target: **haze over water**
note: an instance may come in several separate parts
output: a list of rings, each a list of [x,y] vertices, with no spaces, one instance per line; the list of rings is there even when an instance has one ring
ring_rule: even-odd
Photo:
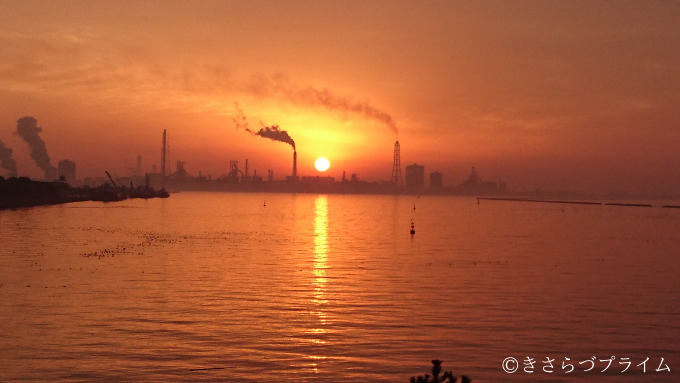
[[[0,381],[285,381],[408,381],[409,377],[430,372],[430,359],[444,359],[444,369],[469,376],[476,382],[511,381],[561,381],[573,376],[600,381],[675,381],[680,363],[680,299],[677,294],[680,212],[674,209],[515,203],[451,197],[182,193],[165,200],[131,200],[110,204],[87,202],[0,212],[0,367]],[[537,360],[535,374],[502,372],[501,362],[512,355],[521,362],[528,356]],[[577,363],[592,358],[617,357],[608,374],[601,363],[588,373]],[[542,372],[544,358],[555,358],[553,375]],[[560,366],[567,356],[577,369],[566,375]],[[623,374],[618,359],[628,356],[634,365]],[[662,357],[672,372],[654,372]],[[645,375],[635,366],[650,357]],[[410,219],[414,219],[416,235],[409,236]]]

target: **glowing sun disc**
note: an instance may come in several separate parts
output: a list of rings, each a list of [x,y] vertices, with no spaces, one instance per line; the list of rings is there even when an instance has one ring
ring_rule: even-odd
[[[322,158],[318,158],[315,162],[315,168],[319,171],[325,171],[329,168],[330,164],[328,160],[328,159],[321,157]]]

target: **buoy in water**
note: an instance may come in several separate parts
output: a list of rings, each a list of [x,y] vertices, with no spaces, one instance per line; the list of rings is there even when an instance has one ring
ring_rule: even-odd
[[[412,219],[411,221],[411,225],[410,234],[413,235],[415,234],[414,223]]]

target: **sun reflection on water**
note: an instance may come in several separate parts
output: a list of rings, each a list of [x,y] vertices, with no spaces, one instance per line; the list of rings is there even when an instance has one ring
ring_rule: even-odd
[[[328,259],[328,202],[326,196],[319,196],[315,201],[314,240],[313,277],[312,283],[313,291],[313,295],[311,299],[312,307],[310,313],[316,316],[318,320],[318,324],[316,328],[309,329],[308,332],[311,336],[310,341],[315,344],[326,344],[324,336],[327,332],[326,328],[327,315],[323,308],[328,302],[326,294]],[[325,356],[317,355],[308,355],[308,359],[317,360],[327,359]],[[319,372],[317,363],[313,363],[313,370],[317,373]]]
[[[319,196],[315,202],[314,241],[314,267],[313,272],[315,279],[313,284],[315,293],[315,303],[320,304],[324,304],[328,302],[325,298],[326,281],[326,274],[328,266],[327,262],[328,240],[328,213],[327,198],[324,196]]]

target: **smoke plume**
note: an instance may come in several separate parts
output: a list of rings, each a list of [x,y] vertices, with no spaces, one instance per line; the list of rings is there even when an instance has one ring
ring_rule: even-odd
[[[234,105],[237,111],[236,115],[232,117],[232,120],[237,128],[240,129],[242,128],[251,131],[248,129],[249,125],[247,121],[247,118],[242,110],[239,108],[238,103],[235,103]]]
[[[376,108],[366,101],[356,101],[349,98],[340,96],[327,89],[321,89],[310,86],[303,87],[293,83],[285,76],[280,74],[273,76],[258,76],[252,79],[247,85],[243,87],[246,92],[262,97],[278,97],[288,102],[296,105],[316,107],[321,107],[329,110],[353,114],[385,124],[391,130],[398,135],[398,129],[396,123],[388,113]]]
[[[9,171],[8,177],[17,177],[17,168],[15,160],[12,157],[12,150],[6,147],[2,141],[0,141],[0,165],[5,169]]]
[[[296,149],[294,140],[290,136],[287,131],[280,129],[278,125],[266,126],[261,121],[262,128],[256,132],[250,129],[247,118],[241,109],[235,104],[238,113],[231,118],[237,128],[242,128],[251,134],[290,144],[295,152]]]
[[[27,116],[22,118],[17,121],[17,129],[16,133],[29,144],[31,158],[35,161],[36,165],[44,171],[47,180],[51,180],[56,177],[57,169],[51,165],[50,156],[49,158],[44,141],[40,138],[39,134],[43,129],[37,126],[37,121],[35,118]]]
[[[278,141],[290,144],[295,152],[295,143],[294,141],[285,130],[280,130],[279,125],[272,125],[271,127],[263,126],[259,131],[255,132],[247,128],[245,130],[252,134]]]
[[[391,116],[385,112],[375,108],[367,102],[356,102],[346,98],[338,96],[326,89],[318,89],[311,87],[301,89],[293,89],[287,91],[289,97],[314,106],[318,105],[328,109],[351,113],[375,120],[384,124],[396,134],[399,133],[396,124]]]

